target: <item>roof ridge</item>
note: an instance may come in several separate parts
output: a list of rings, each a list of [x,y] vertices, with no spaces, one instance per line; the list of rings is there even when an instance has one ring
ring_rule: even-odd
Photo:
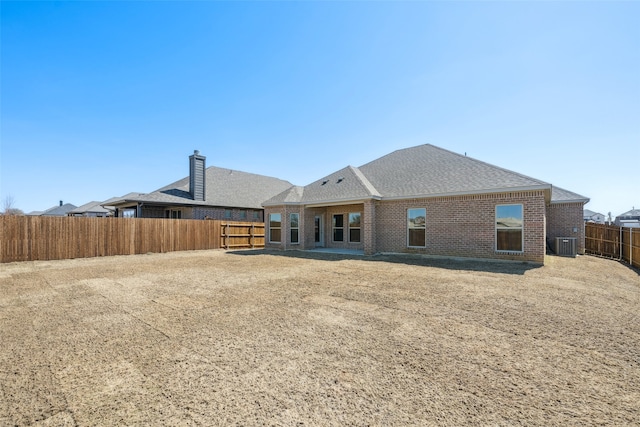
[[[373,196],[378,197],[382,197],[378,191],[360,169],[356,167],[349,165],[348,168],[350,168],[354,174],[366,189],[372,197]]]

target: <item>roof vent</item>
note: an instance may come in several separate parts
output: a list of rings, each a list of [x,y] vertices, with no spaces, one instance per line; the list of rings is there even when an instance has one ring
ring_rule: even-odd
[[[326,180],[323,180],[322,184],[320,185],[325,185],[330,181]]]
[[[344,177],[339,177],[337,181],[337,183],[339,183],[343,181],[344,179]]]

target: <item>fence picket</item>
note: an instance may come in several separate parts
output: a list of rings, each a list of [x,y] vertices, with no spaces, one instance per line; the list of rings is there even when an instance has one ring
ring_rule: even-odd
[[[106,256],[207,249],[221,249],[224,243],[230,249],[260,247],[264,247],[264,223],[227,222],[213,220],[106,218],[62,217],[0,216],[0,263],[35,260],[46,260]],[[223,226],[230,230],[224,233]]]
[[[630,228],[611,225],[587,223],[585,226],[585,252],[587,253],[606,257],[625,261],[635,267],[640,268],[640,228],[634,231]]]

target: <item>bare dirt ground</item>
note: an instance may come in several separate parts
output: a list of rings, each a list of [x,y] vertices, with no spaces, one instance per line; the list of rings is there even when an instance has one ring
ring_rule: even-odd
[[[326,425],[541,425],[637,425],[640,418],[640,276],[634,270],[613,261],[584,256],[573,259],[549,257],[545,266],[384,256],[364,257],[294,253],[202,251],[0,265],[0,426],[187,425],[299,426]]]

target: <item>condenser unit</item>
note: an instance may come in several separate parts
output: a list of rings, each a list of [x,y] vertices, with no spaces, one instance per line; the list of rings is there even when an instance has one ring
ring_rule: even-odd
[[[556,241],[555,250],[556,254],[560,256],[575,257],[577,256],[576,238],[570,237],[556,237]]]

